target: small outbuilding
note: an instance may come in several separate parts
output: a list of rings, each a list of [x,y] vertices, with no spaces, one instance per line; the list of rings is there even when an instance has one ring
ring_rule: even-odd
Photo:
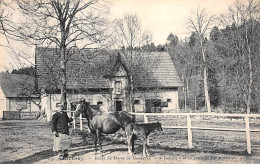
[[[34,92],[34,77],[33,77],[26,75],[22,75],[6,73],[1,73],[0,76],[0,119],[19,119],[34,118],[36,112],[39,112],[40,100],[40,96],[37,96]]]

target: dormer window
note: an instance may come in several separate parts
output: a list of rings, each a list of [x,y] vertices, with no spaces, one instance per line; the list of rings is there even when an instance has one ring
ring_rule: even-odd
[[[115,84],[115,94],[122,94],[122,86],[121,81],[116,81]]]
[[[134,104],[137,104],[135,105],[140,104],[140,100],[134,100]]]
[[[102,101],[98,101],[97,104],[98,105],[102,105],[104,103]]]

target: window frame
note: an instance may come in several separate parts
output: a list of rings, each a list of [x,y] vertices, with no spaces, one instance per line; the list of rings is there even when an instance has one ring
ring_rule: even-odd
[[[122,82],[120,81],[115,81],[115,94],[118,95],[122,94]]]

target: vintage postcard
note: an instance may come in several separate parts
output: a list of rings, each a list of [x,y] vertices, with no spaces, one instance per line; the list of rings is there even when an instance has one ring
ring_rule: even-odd
[[[260,42],[260,0],[254,0],[85,0],[0,0],[0,144],[0,164],[7,164],[256,164],[260,163]]]

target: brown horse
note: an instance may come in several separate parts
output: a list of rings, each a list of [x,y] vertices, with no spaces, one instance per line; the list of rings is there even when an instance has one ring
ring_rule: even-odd
[[[108,134],[112,134],[117,132],[121,128],[125,129],[126,126],[130,123],[134,122],[134,116],[124,111],[114,112],[104,112],[100,110],[96,110],[89,106],[91,105],[83,100],[78,106],[75,112],[75,117],[77,117],[80,113],[84,114],[88,121],[88,126],[90,130],[94,137],[95,150],[97,151],[97,143],[98,141],[100,147],[100,151],[102,151],[101,134],[101,133]]]
[[[138,136],[140,135],[143,142],[143,157],[150,156],[148,152],[147,146],[147,142],[148,138],[149,135],[152,131],[157,130],[160,132],[163,131],[161,126],[161,122],[160,124],[159,121],[156,123],[147,123],[139,124],[131,123],[126,126],[125,130],[127,138],[128,150],[130,156],[134,156],[133,152],[134,150],[134,140],[137,139],[137,134]],[[131,147],[132,145],[132,149]]]

